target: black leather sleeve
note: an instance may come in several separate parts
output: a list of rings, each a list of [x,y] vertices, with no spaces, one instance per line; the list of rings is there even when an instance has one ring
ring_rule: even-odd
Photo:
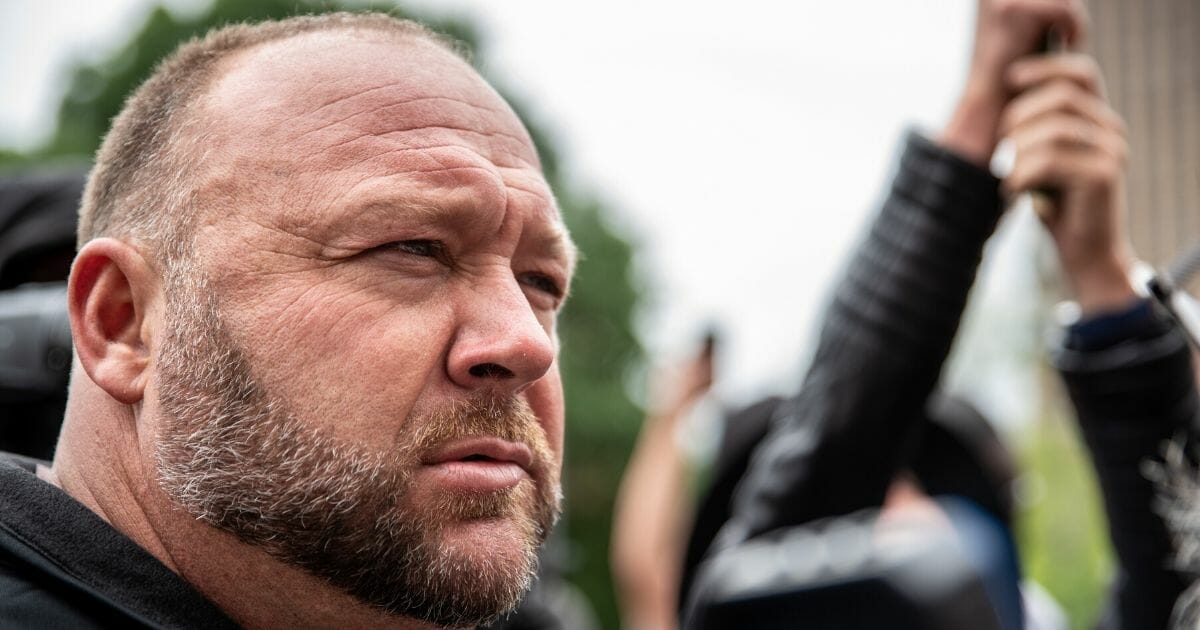
[[[1174,603],[1187,584],[1183,576],[1171,568],[1172,543],[1156,502],[1156,486],[1144,473],[1145,462],[1161,459],[1162,448],[1168,439],[1195,434],[1194,425],[1198,402],[1189,348],[1182,334],[1161,317],[1152,317],[1123,338],[1102,348],[1082,349],[1067,346],[1055,358],[1078,416],[1079,423],[1097,474],[1118,564],[1110,605],[1101,625],[1110,630],[1166,628]]]
[[[733,514],[717,541],[717,548],[735,544],[768,531],[879,504],[918,427],[920,411],[935,384],[952,341],[986,241],[1002,213],[997,180],[988,173],[912,133],[902,155],[891,189],[865,240],[859,245],[827,311],[814,360],[797,395],[779,409],[770,433],[758,449],[734,499]]]

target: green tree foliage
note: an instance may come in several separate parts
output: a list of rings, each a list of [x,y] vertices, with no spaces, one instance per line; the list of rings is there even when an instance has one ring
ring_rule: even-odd
[[[573,550],[569,576],[593,602],[605,628],[618,626],[607,566],[609,522],[618,479],[635,437],[640,413],[624,388],[625,377],[643,356],[632,327],[633,313],[639,297],[631,266],[631,245],[604,220],[607,211],[599,201],[574,189],[564,179],[550,138],[523,113],[543,160],[545,173],[556,194],[567,223],[583,254],[570,300],[560,320],[560,333],[564,350],[560,359],[567,399],[566,526]],[[462,41],[478,60],[478,33],[470,24],[457,20],[428,20],[390,4],[365,5],[289,0],[216,0],[204,14],[181,19],[162,7],[154,9],[139,30],[120,49],[99,64],[76,66],[57,115],[57,130],[48,145],[24,155],[0,148],[0,164],[27,165],[50,159],[91,156],[129,93],[153,70],[154,64],[183,41],[224,24],[346,8],[372,8],[423,21],[435,29]]]
[[[1085,450],[1068,410],[1052,404],[1030,433],[1024,437],[1018,451],[1025,474],[1022,481],[1024,509],[1019,512],[1016,530],[1024,573],[1046,589],[1065,610],[1073,630],[1085,630],[1097,627],[1106,599],[1107,586],[1112,578],[1114,562],[1098,487]]]

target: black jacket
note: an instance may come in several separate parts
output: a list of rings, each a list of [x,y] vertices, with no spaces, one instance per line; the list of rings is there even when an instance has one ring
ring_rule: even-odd
[[[826,313],[815,356],[797,394],[776,407],[769,432],[754,451],[733,497],[730,516],[709,551],[713,553],[772,537],[772,532],[881,505],[893,478],[919,442],[923,413],[954,337],[986,242],[1002,214],[998,180],[987,172],[913,133],[908,139],[889,193],[863,242],[858,247]],[[715,561],[701,568],[694,584],[685,568],[685,627],[714,627],[709,605],[741,600],[745,595],[739,574]]]
[[[1111,600],[1100,625],[1107,630],[1134,630],[1166,628],[1175,602],[1188,583],[1185,577],[1173,568],[1173,546],[1156,497],[1157,489],[1144,470],[1147,462],[1160,461],[1167,440],[1194,436],[1198,401],[1189,347],[1182,333],[1146,304],[1138,305],[1145,315],[1132,320],[1124,313],[1105,336],[1072,334],[1055,360],[1065,382],[1097,474],[1117,562]]]
[[[34,460],[0,454],[0,626],[6,629],[164,628],[233,628],[238,627],[207,599],[150,554],[64,492],[34,476]]]
[[[755,452],[733,500],[732,514],[714,545],[718,551],[780,529],[879,505],[920,428],[919,411],[935,385],[956,330],[985,243],[1002,211],[996,178],[917,136],[910,136],[889,195],[864,242],[858,248],[826,315],[815,358],[798,394],[782,405],[766,438]],[[1171,565],[1172,547],[1163,518],[1155,507],[1155,488],[1141,467],[1160,455],[1164,442],[1186,430],[1193,434],[1198,405],[1188,346],[1180,333],[1149,309],[1147,317],[1123,323],[1097,343],[1073,334],[1057,357],[1099,478],[1119,566],[1104,627],[1110,630],[1165,628],[1174,603],[1187,582]]]
[[[859,247],[829,306],[812,365],[797,395],[777,412],[771,433],[757,450],[734,500],[732,516],[715,543],[720,549],[776,529],[881,505],[891,481],[915,439],[924,405],[936,383],[957,328],[986,241],[1003,212],[994,176],[917,135],[910,135],[890,191],[864,242]]]

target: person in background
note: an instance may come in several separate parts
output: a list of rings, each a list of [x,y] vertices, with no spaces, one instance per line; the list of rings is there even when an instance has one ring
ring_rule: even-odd
[[[1004,115],[1001,132],[1015,144],[1017,161],[1005,184],[1010,192],[1040,191],[1039,214],[1054,242],[1067,284],[1079,308],[1079,320],[1069,326],[1054,359],[1065,383],[1098,478],[1117,564],[1109,603],[1099,625],[1106,629],[1165,628],[1188,579],[1174,559],[1174,548],[1153,479],[1145,474],[1148,466],[1161,466],[1166,443],[1178,437],[1191,444],[1197,434],[1197,393],[1186,337],[1155,305],[1136,292],[1129,273],[1136,258],[1126,227],[1124,124],[1105,102],[1102,79],[1094,62],[1081,54],[1024,59],[1008,72],[1008,84],[1018,95]]]
[[[708,466],[689,457],[681,444],[689,427],[686,420],[693,405],[707,394],[713,379],[711,346],[707,346],[700,353],[661,373],[651,397],[651,406],[623,479],[614,514],[611,561],[625,628],[676,628],[681,605],[689,594],[696,573],[719,529],[729,517],[731,498],[757,446],[769,431],[771,419],[785,401],[780,396],[763,399],[726,415],[714,461]],[[1001,533],[1002,574],[996,581],[1021,590],[1027,628],[1065,628],[1065,617],[1053,600],[1035,584],[1020,581],[1013,530],[1016,465],[1005,444],[979,412],[961,398],[934,393],[923,412],[920,442],[893,482],[879,514],[880,527],[919,521],[923,527],[944,527],[949,521],[933,498],[955,497],[978,512],[982,520]],[[704,485],[696,491],[692,486],[698,478]]]
[[[1054,242],[1068,286],[1078,301],[1081,319],[1070,327],[1056,361],[1065,379],[1098,475],[1119,564],[1104,628],[1164,628],[1187,581],[1173,562],[1173,550],[1163,516],[1157,511],[1154,484],[1142,472],[1174,434],[1195,432],[1197,392],[1182,334],[1134,292],[1128,273],[1134,255],[1124,228],[1125,129],[1118,115],[1107,105],[1097,64],[1079,53],[1034,54],[1049,31],[1057,31],[1072,49],[1080,47],[1085,34],[1082,7],[1072,2],[981,2],[975,54],[964,102],[940,142],[961,159],[956,168],[902,162],[895,187],[908,191],[909,204],[886,205],[834,298],[812,368],[789,410],[777,417],[734,497],[732,515],[718,539],[718,548],[735,549],[771,531],[882,502],[900,455],[914,432],[912,409],[929,394],[953,335],[984,232],[973,222],[996,211],[1003,198],[1031,192],[1039,196],[1039,214]],[[999,138],[1008,138],[1015,147],[1015,165],[1003,181],[987,183],[986,165]],[[1071,17],[1064,23],[1051,18],[1060,9]],[[822,496],[820,489],[833,486],[843,491]],[[693,599],[703,605],[704,592]]]
[[[1041,49],[1049,31],[1057,32],[1070,45],[1082,42],[1086,17],[1079,1],[984,0],[979,3],[974,51],[966,84],[952,118],[935,142],[911,135],[888,198],[834,295],[812,366],[797,394],[773,410],[770,432],[750,459],[713,549],[732,547],[778,529],[882,505],[892,485],[920,442],[920,422],[955,332],[982,249],[1004,206],[999,182],[986,169],[998,140],[1007,133],[1028,133],[1028,117],[1051,111],[1047,97],[1072,68],[1058,57],[1048,75],[1022,83],[1008,73]],[[1009,184],[1011,194],[1028,188],[1031,181],[1059,175],[1055,159],[1062,146],[1037,146],[1042,152],[1025,152]],[[663,505],[682,485],[673,480],[653,490],[633,481],[623,486],[632,503]],[[619,589],[633,602],[661,595],[670,603],[670,571],[663,577]],[[639,554],[614,546],[618,576],[629,577]],[[640,447],[631,469],[638,475],[650,466],[667,467],[672,458],[641,457]],[[1068,112],[1068,120],[1052,119],[1051,132],[1073,130],[1088,111]],[[658,605],[634,618],[662,624],[670,605]],[[1084,182],[1117,174],[1094,163],[1085,163]],[[634,539],[623,508],[615,523],[621,540]],[[667,433],[654,420],[646,426],[647,439]],[[1007,628],[1020,623],[1020,613],[1008,615]],[[1072,179],[1070,198],[1082,184]],[[1037,98],[1014,101],[1019,93]],[[693,390],[706,379],[692,378]]]
[[[55,167],[0,177],[0,450],[42,459],[51,458],[64,414],[72,351],[65,299],[65,283],[74,253],[77,210],[87,174],[82,168]]]

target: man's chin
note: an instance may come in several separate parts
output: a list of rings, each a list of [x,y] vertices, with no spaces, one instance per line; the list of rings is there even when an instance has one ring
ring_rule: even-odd
[[[527,563],[529,554],[535,554],[543,538],[530,519],[509,517],[490,517],[462,520],[446,524],[440,532],[438,544],[443,553],[451,554],[466,563],[498,564],[508,566],[523,565]]]
[[[443,519],[428,531],[435,540],[431,541],[439,554],[465,566],[491,567],[513,576],[536,570],[536,554],[547,533],[545,529],[550,525],[540,523],[531,488],[522,488],[528,492],[507,492],[485,497],[464,497],[452,507],[443,502],[441,512]]]
[[[407,584],[407,595],[385,607],[395,614],[413,617],[442,626],[475,626],[490,622],[515,609],[531,586],[537,570],[537,552],[541,537],[530,516],[499,516],[456,518],[426,529],[426,543],[421,545],[422,567],[408,574],[410,580],[423,573],[423,579]]]
[[[424,486],[414,485],[411,498],[415,510],[423,511],[430,517],[429,532],[440,532],[447,545],[455,538],[477,539],[481,536],[494,536],[490,540],[521,541],[523,547],[540,544],[552,525],[558,507],[551,497],[541,497],[533,480],[527,477],[512,486],[492,491],[463,491],[436,484]]]

